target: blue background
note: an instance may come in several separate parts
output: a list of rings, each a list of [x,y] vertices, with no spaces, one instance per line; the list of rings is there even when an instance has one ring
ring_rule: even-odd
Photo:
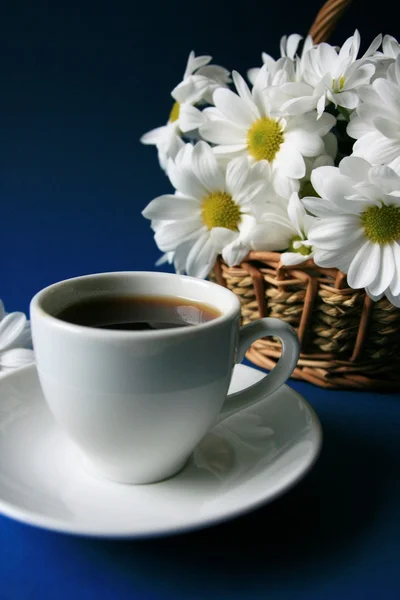
[[[139,135],[166,121],[171,105],[170,90],[181,79],[189,50],[213,55],[215,62],[242,72],[259,64],[262,49],[278,56],[280,36],[292,32],[306,33],[321,2],[314,0],[271,3],[259,0],[239,4],[218,0],[193,3],[176,0],[165,2],[16,2],[3,1],[0,10],[0,295],[9,310],[28,310],[29,299],[38,289],[57,280],[85,273],[111,270],[152,269],[159,254],[146,221],[139,214],[150,199],[169,190],[169,184],[158,167],[154,149],[139,145]],[[93,541],[43,532],[0,517],[0,598],[5,600],[82,598],[111,599],[214,599],[314,598],[395,599],[400,597],[398,562],[400,547],[400,396],[344,392],[329,392],[299,382],[293,384],[316,408],[324,428],[325,444],[320,460],[306,479],[284,498],[241,519],[205,531],[159,541],[135,542]],[[340,45],[358,26],[366,46],[379,31],[400,36],[388,3],[368,12],[366,4],[355,0],[332,40]]]

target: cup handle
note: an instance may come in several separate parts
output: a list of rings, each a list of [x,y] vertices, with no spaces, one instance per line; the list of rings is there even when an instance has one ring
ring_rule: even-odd
[[[282,341],[282,354],[277,364],[267,376],[253,385],[239,392],[228,395],[215,424],[219,423],[234,414],[255,404],[274,392],[289,378],[297,363],[300,351],[300,344],[296,333],[290,325],[276,318],[264,318],[241,327],[236,362],[240,363],[243,359],[246,351],[251,344],[258,339],[267,336],[276,336]]]

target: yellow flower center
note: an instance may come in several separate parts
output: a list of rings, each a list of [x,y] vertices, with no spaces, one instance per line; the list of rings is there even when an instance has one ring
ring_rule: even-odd
[[[336,90],[336,84],[338,88],[338,91],[341,91],[343,88],[345,84],[345,80],[344,76],[341,76],[338,81],[334,78],[333,77],[332,84],[332,90]]]
[[[288,251],[291,252],[298,253],[304,256],[307,256],[311,254],[312,250],[310,247],[302,245],[298,247],[294,247],[294,243],[297,242],[302,241],[302,238],[299,236],[294,236],[291,240],[289,244]]]
[[[174,103],[169,116],[169,122],[172,123],[178,120],[180,113],[180,104],[177,102]]]
[[[283,132],[279,123],[275,120],[267,117],[263,117],[255,121],[248,130],[247,135],[247,145],[249,154],[258,161],[261,160],[273,161],[284,139]]]
[[[386,205],[382,204],[381,206],[370,206],[362,213],[360,218],[364,231],[366,237],[373,243],[382,244],[390,243],[400,239],[400,206]]]
[[[238,225],[240,221],[241,214],[239,206],[235,203],[229,194],[222,192],[214,192],[207,196],[202,200],[201,211],[202,219],[207,228],[210,230],[215,227],[221,227],[236,231],[238,230]]]

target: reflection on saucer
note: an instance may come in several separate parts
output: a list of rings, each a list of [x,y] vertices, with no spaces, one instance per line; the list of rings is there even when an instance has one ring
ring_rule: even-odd
[[[227,484],[244,475],[249,468],[254,466],[267,455],[271,455],[276,449],[273,430],[267,426],[264,419],[257,413],[246,410],[227,419],[212,429],[197,447],[193,456],[193,461],[197,468],[204,469],[208,471],[222,482]]]

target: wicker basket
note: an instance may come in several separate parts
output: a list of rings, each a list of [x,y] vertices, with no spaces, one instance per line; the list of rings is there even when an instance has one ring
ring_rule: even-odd
[[[238,267],[229,268],[220,258],[216,263],[212,278],[235,293],[241,301],[243,324],[265,316],[277,317],[291,324],[297,331],[301,345],[301,355],[293,376],[326,388],[346,388],[400,390],[400,310],[396,308],[385,298],[375,303],[361,290],[355,290],[348,287],[345,275],[336,269],[319,268],[312,260],[293,267],[285,267],[280,263],[281,254],[276,252],[251,252],[245,261]],[[338,20],[352,0],[328,0],[321,8],[309,32],[316,44],[325,41],[333,31]],[[280,356],[280,343],[272,338],[265,338],[254,343],[247,353],[247,358],[252,362],[267,369],[274,367]]]
[[[282,266],[279,252],[251,252],[246,261],[237,267],[230,268],[220,259],[215,266],[213,277],[217,282],[233,291],[240,298],[243,325],[264,316],[276,317],[289,323],[297,330],[301,345],[301,356],[292,376],[327,388],[347,388],[400,390],[400,311],[385,298],[375,303],[361,290],[355,290],[348,287],[345,275],[336,269],[319,268],[312,260],[293,267]],[[272,338],[264,338],[254,343],[247,353],[247,358],[259,366],[270,369],[275,365],[280,355],[280,343]]]

